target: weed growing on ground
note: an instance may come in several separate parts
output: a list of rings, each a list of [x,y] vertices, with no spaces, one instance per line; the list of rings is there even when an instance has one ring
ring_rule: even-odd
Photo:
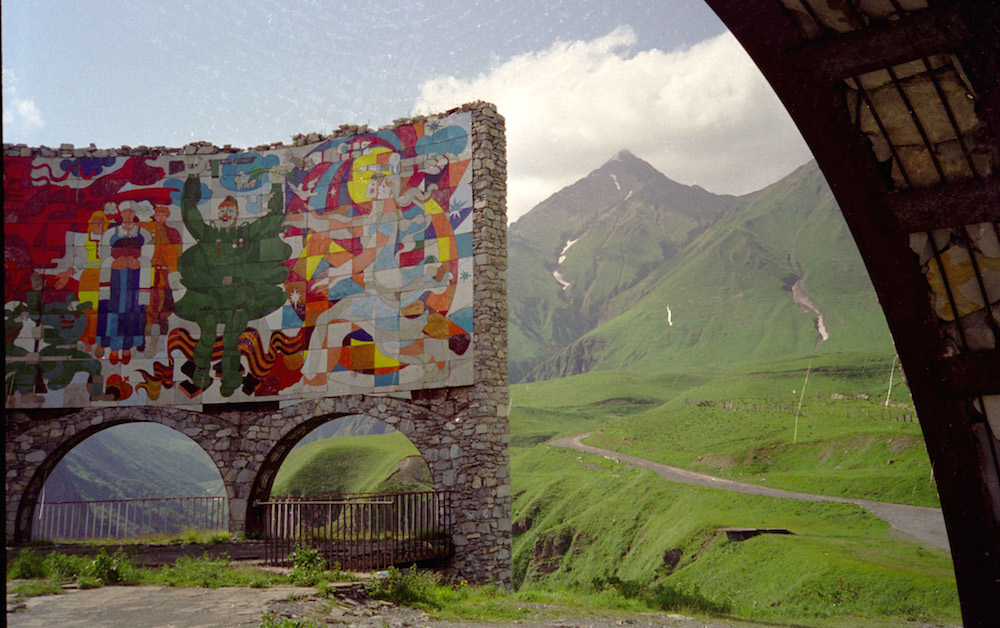
[[[79,589],[84,590],[99,588],[103,585],[100,582],[93,578],[85,575],[80,575],[77,580],[77,585]]]
[[[151,534],[139,536],[118,538],[66,539],[58,539],[59,545],[73,545],[91,547],[105,546],[112,547],[159,544],[198,544],[215,545],[238,539],[240,535],[234,535],[227,530],[218,529],[212,530],[203,530],[187,527],[181,533],[172,535],[162,534]],[[38,541],[32,541],[32,545],[38,547],[52,544],[51,541],[42,540]]]
[[[171,587],[184,587],[191,586],[214,589],[232,583],[231,570],[231,564],[228,555],[212,558],[207,553],[198,558],[184,557],[177,559],[173,565],[165,566],[153,577],[159,582]]]
[[[314,586],[322,579],[325,565],[325,560],[320,554],[318,550],[300,545],[291,556],[293,562],[293,566],[290,578],[293,584],[300,586]]]
[[[132,563],[130,558],[120,549],[110,556],[102,549],[95,557],[88,567],[86,575],[91,577],[103,585],[134,585],[140,583],[141,577],[139,571]]]
[[[26,548],[21,551],[8,566],[6,572],[6,576],[7,580],[18,579],[37,579],[46,577],[44,562],[43,558],[31,548]]]
[[[593,592],[598,593],[612,591],[627,599],[640,601],[651,609],[668,611],[717,615],[731,612],[729,603],[715,601],[702,594],[697,585],[686,586],[674,586],[664,583],[652,585],[633,580],[625,580],[612,576],[594,578],[592,582]]]
[[[89,565],[88,561],[85,557],[77,556],[68,556],[64,554],[54,552],[45,557],[43,564],[45,573],[47,578],[60,582],[72,581],[86,572]]]
[[[15,583],[7,589],[7,594],[14,594],[20,597],[32,597],[46,595],[59,594],[63,592],[62,588],[59,584],[44,580],[27,580],[29,581]]]
[[[397,605],[404,605],[422,607],[440,608],[441,604],[436,594],[441,582],[441,576],[435,572],[425,571],[418,571],[414,564],[405,573],[392,565],[387,569],[384,576],[373,578],[367,586],[369,596],[376,599],[384,600]]]
[[[165,543],[213,544],[214,545],[223,543],[232,540],[231,534],[225,530],[201,530],[186,526],[180,535],[169,537],[164,540]]]
[[[213,588],[236,586],[246,586],[254,588],[263,588],[286,581],[285,577],[268,573],[252,567],[233,563],[227,553],[214,558],[206,553],[200,557],[182,557],[176,560],[174,564],[165,566],[152,572],[149,577],[149,584],[159,584],[172,587],[194,587]]]
[[[260,628],[317,628],[317,624],[313,621],[309,620],[301,620],[281,617],[267,613],[263,613],[259,624]]]
[[[730,604],[726,602],[715,601],[702,594],[698,586],[694,585],[690,587],[674,586],[661,583],[647,590],[643,596],[644,600],[650,607],[661,610],[677,612],[700,614],[720,615],[729,613],[732,609]]]
[[[157,584],[165,586],[215,588],[229,586],[244,586],[260,588],[289,581],[289,578],[244,565],[234,564],[227,554],[212,558],[207,553],[200,557],[181,557],[173,564],[157,569],[137,567],[121,549],[109,556],[103,549],[92,559],[82,556],[70,556],[54,552],[43,558],[30,548],[21,551],[11,562],[7,570],[7,580],[27,579],[36,583],[27,589],[40,591],[35,596],[52,592],[52,587],[41,584],[55,585],[75,580],[80,589],[90,589],[112,584],[131,585]],[[332,577],[342,578],[343,574],[337,569]]]

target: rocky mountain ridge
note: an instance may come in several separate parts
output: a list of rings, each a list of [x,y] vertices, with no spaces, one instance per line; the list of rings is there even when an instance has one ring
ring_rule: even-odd
[[[581,373],[594,369],[661,369],[685,363],[723,367],[818,350],[892,350],[888,332],[866,271],[828,186],[813,161],[761,191],[741,197],[715,195],[697,186],[677,184],[625,150],[586,177],[548,198],[510,227],[510,381],[536,381]]]

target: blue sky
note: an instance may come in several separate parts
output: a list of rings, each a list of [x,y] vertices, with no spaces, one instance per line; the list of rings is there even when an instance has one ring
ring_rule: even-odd
[[[95,1],[89,2],[5,0],[2,4],[3,90],[3,142],[33,145],[178,146],[197,139],[240,147],[283,141],[300,132],[328,132],[344,123],[379,126],[414,113],[439,111],[474,99],[493,100],[507,118],[510,171],[510,212],[513,219],[626,147],[678,181],[725,193],[746,193],[772,182],[810,157],[774,95],[721,23],[700,0],[628,0],[417,2],[137,2]]]

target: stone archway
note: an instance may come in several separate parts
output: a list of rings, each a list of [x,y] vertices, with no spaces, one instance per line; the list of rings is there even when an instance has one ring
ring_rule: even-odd
[[[47,478],[61,458],[84,439],[103,429],[131,422],[153,422],[178,430],[199,444],[213,460],[222,476],[229,502],[231,533],[242,534],[259,530],[262,521],[254,504],[268,496],[276,471],[295,442],[318,425],[337,417],[360,414],[382,421],[407,436],[427,462],[436,489],[451,492],[454,515],[453,544],[459,549],[450,567],[459,574],[483,574],[482,579],[504,579],[493,570],[509,563],[510,520],[503,515],[508,512],[510,496],[506,417],[494,415],[484,418],[470,400],[444,392],[416,401],[384,396],[357,395],[310,400],[280,408],[273,404],[243,406],[223,405],[204,413],[172,408],[147,407],[90,409],[62,415],[31,411],[9,413],[7,431],[7,527],[16,543],[31,539],[31,515]]]
[[[508,455],[505,447],[491,447],[488,443],[507,444],[507,417],[498,417],[488,422],[476,416],[476,409],[442,394],[419,402],[390,397],[358,396],[340,397],[306,401],[283,409],[279,415],[262,416],[260,424],[269,426],[268,438],[257,442],[256,448],[269,447],[265,453],[255,452],[252,462],[241,470],[233,491],[246,498],[231,500],[231,507],[243,507],[246,514],[246,532],[251,535],[262,528],[260,510],[253,505],[267,498],[280,464],[295,443],[314,428],[332,419],[350,415],[363,415],[386,423],[407,437],[427,463],[435,489],[450,492],[454,518],[453,543],[458,549],[450,567],[454,572],[465,574],[481,572],[491,565],[506,563],[511,557],[505,541],[510,532],[510,519],[496,517],[509,505],[510,489]]]
[[[251,536],[258,534],[263,530],[263,522],[261,518],[261,509],[254,507],[257,503],[265,501],[270,497],[274,482],[282,465],[295,446],[312,431],[331,421],[350,416],[364,416],[385,424],[405,436],[415,448],[427,466],[436,490],[445,490],[441,477],[436,477],[427,458],[428,455],[436,458],[440,455],[435,448],[420,438],[420,431],[416,430],[412,420],[405,420],[394,425],[383,419],[375,419],[364,413],[356,414],[332,413],[306,418],[285,434],[276,442],[267,454],[250,489],[246,526],[247,534]]]
[[[133,408],[125,410],[91,410],[50,417],[28,412],[12,412],[7,415],[6,468],[7,475],[6,494],[7,531],[15,542],[28,542],[32,537],[32,515],[46,481],[63,457],[88,438],[108,428],[129,423],[156,423],[173,429],[192,439],[212,460],[219,472],[231,502],[233,497],[226,479],[226,470],[230,461],[225,451],[217,448],[218,434],[232,433],[233,426],[220,426],[214,431],[205,430],[204,416],[198,413],[176,410],[164,412],[158,409]]]

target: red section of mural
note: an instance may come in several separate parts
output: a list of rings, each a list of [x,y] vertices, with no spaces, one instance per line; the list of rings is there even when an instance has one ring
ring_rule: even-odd
[[[55,268],[56,260],[66,256],[67,235],[73,233],[87,233],[91,214],[102,210],[108,202],[117,203],[125,200],[144,201],[154,204],[170,204],[172,190],[161,188],[142,188],[122,189],[128,186],[150,186],[164,176],[163,169],[147,165],[148,157],[131,157],[119,168],[102,177],[78,163],[85,160],[63,160],[67,168],[62,174],[54,173],[49,163],[36,164],[34,158],[4,158],[4,173],[5,301],[23,300],[30,289],[31,271]],[[56,276],[44,275],[45,286],[58,293],[65,288],[65,284],[57,287]],[[84,187],[76,188],[59,185],[72,178],[92,182]],[[54,293],[47,296],[49,302],[60,298]],[[92,176],[79,176],[88,172]]]

